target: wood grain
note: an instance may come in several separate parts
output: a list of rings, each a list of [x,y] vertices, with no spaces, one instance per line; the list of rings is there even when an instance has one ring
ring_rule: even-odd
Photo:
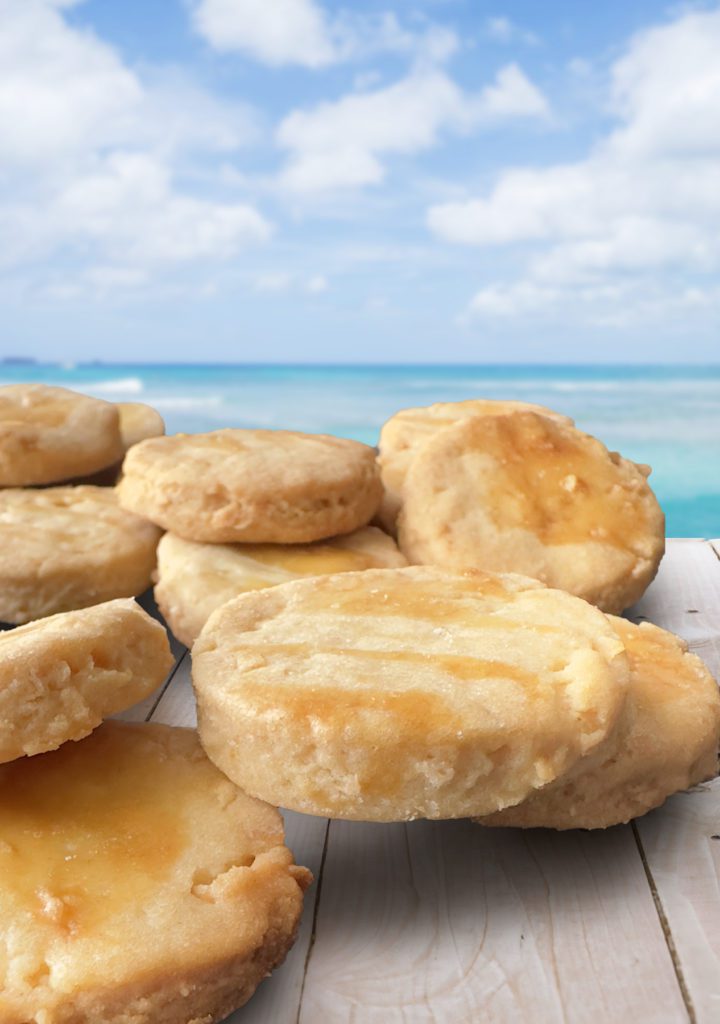
[[[570,1021],[578,1024],[636,1019],[668,1023],[686,1019],[682,999],[631,830],[624,827],[597,834],[486,830],[467,821],[377,825],[331,822],[315,942],[310,956],[300,1023],[348,1021],[378,1024],[441,1022]]]
[[[637,821],[636,828],[660,909],[668,928],[679,975],[687,991],[692,1019],[700,1024],[716,1024],[720,1019],[720,779],[688,793],[672,797],[662,808]],[[686,638],[694,652],[704,659],[717,678],[720,674],[720,562],[709,543],[675,542],[669,545],[661,574],[634,611]]]

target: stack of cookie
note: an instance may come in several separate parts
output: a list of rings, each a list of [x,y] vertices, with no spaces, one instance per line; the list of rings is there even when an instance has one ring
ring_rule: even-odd
[[[213,613],[191,651],[200,737],[206,752],[222,771],[250,794],[306,813],[371,821],[472,817],[493,825],[604,828],[646,812],[674,792],[713,776],[717,767],[720,703],[717,685],[701,661],[677,638],[655,627],[610,617],[581,599],[523,576],[474,572],[455,574],[427,566],[334,575],[292,582],[236,598]]]
[[[373,450],[361,443],[328,436],[282,431],[227,429],[204,434],[154,438],[135,446],[126,457],[118,497],[124,509],[137,514],[168,530],[159,545],[156,600],[174,634],[190,647],[212,611],[242,592],[272,586],[298,577],[383,567],[397,567],[407,564],[392,538],[377,528],[366,525],[377,511],[383,491]]]
[[[0,1019],[10,1022],[43,1021],[187,1024],[189,1020],[218,1021],[246,1001],[266,974],[282,960],[293,942],[310,874],[293,863],[277,810],[245,795],[209,762],[193,730],[151,724],[101,723],[106,715],[126,708],[156,689],[172,663],[166,631],[130,600],[120,600],[23,626],[0,637]]]
[[[663,516],[647,483],[648,468],[627,461],[553,411],[516,402],[474,401],[403,411],[383,428],[379,454],[356,441],[286,431],[234,430],[168,437],[146,406],[120,408],[62,390],[35,386],[0,391],[0,620],[27,624],[0,637],[0,1018],[11,1021],[211,1022],[241,1005],[292,945],[309,876],[286,849],[278,806],[330,817],[376,821],[468,817],[486,825],[602,828],[640,815],[673,793],[713,775],[717,767],[720,697],[710,673],[676,636],[611,616],[639,597],[657,570],[664,546]],[[166,632],[129,599],[149,585],[158,547],[157,601],[173,631],[191,649],[199,731],[102,721],[150,694],[171,664]],[[117,490],[90,485],[44,486],[108,468],[127,450]]]
[[[10,385],[0,390],[0,621],[16,624],[122,597],[138,596],[151,585],[160,531],[149,522],[119,507],[113,487],[99,486],[101,477],[114,484],[119,464],[128,448],[143,438],[163,433],[164,424],[153,408],[139,403],[112,404],[61,388],[42,385]],[[66,484],[71,479],[96,483]]]
[[[411,563],[435,565],[460,571],[473,568],[501,572],[519,572],[579,596],[608,612],[619,613],[639,599],[655,575],[664,551],[664,516],[648,483],[649,467],[636,464],[607,449],[601,442],[577,429],[571,420],[545,408],[517,402],[480,401],[438,404],[399,412],[386,423],[381,433],[379,459],[385,491],[379,519],[385,528],[397,533],[400,548]]]

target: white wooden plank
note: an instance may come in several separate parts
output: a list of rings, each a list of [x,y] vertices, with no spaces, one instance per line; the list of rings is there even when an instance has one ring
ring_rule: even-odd
[[[716,1024],[720,1017],[720,780],[689,793],[675,796],[660,809],[638,820],[636,825],[661,912],[671,933],[677,963],[692,1006],[694,1020],[701,1024]],[[634,611],[683,636],[716,675],[720,675],[720,562],[709,544],[681,544],[671,542],[657,580]]]
[[[309,868],[315,877],[315,883],[306,893],[302,920],[296,941],[284,965],[262,984],[248,1004],[228,1019],[228,1024],[276,1024],[297,1021],[307,956],[312,940],[314,915],[327,828],[327,820],[284,811],[286,843],[293,852],[296,862]],[[191,726],[196,725],[196,713],[191,681],[191,659],[189,653],[181,662],[171,684],[163,694],[150,720],[174,725]]]
[[[716,676],[720,673],[720,625],[717,620],[720,613],[720,564],[710,544],[702,541],[670,540],[658,574],[641,601],[628,611],[628,616],[635,619],[644,618],[672,631],[686,639],[693,651],[705,661]]]
[[[171,684],[166,688],[156,706],[151,717],[152,721],[173,725],[194,727],[196,723],[196,712],[194,696],[191,681],[191,656],[188,651],[178,665]]]
[[[631,830],[623,827],[597,834],[485,829],[466,821],[378,825],[332,821],[314,943],[308,968],[299,1023],[409,1024],[531,1021],[542,1024],[632,1020],[671,1024],[688,1019]]]

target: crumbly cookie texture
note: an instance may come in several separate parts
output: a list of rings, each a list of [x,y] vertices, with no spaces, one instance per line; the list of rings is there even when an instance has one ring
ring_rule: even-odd
[[[193,730],[156,725],[108,722],[85,740],[0,770],[0,1019],[9,1024],[210,1024],[221,1020],[250,997],[261,980],[281,962],[293,942],[302,907],[303,891],[312,879],[306,869],[296,866],[284,842],[282,821],[277,810],[243,794],[207,760]]]
[[[717,684],[699,657],[689,653],[683,640],[649,623],[635,624],[611,616],[611,621],[626,648],[630,663],[630,681],[627,705],[613,736],[554,783],[534,793],[523,803],[478,821],[482,824],[498,826],[596,829],[624,823],[663,803],[668,796],[717,775],[720,732],[720,698]]]
[[[312,435],[286,431],[224,429],[205,434],[171,436],[143,441],[128,452],[119,489],[121,504],[186,539],[216,543],[306,543],[350,532],[368,523],[380,503],[382,487],[373,449],[358,442],[324,435]]]
[[[114,404],[93,398],[59,387],[52,387],[40,384],[19,384],[0,387],[0,487],[17,487],[54,483],[94,473],[121,460],[124,450],[120,433],[118,411]]]
[[[544,407],[519,401],[479,399],[472,399],[467,401],[435,403],[429,406],[403,409],[393,415],[382,427],[379,442],[379,462],[384,490],[382,502],[377,515],[377,522],[391,534],[395,534],[398,515],[401,507],[404,481],[411,461],[424,442],[431,438],[438,430],[472,416],[496,416],[518,411],[532,411],[572,426],[574,422],[569,418]]]
[[[145,439],[165,435],[165,425],[163,419],[158,411],[149,405],[142,403],[124,403],[115,403],[119,414],[119,423],[123,447],[126,451],[134,445]]]
[[[158,605],[173,634],[187,646],[192,646],[211,613],[229,600],[244,592],[272,586],[302,577],[373,568],[406,566],[407,562],[392,539],[376,527],[363,527],[353,533],[308,545],[213,545],[185,540],[169,533],[164,535],[158,548],[157,580],[154,593]]]
[[[522,577],[475,573],[459,575],[418,567],[348,573],[296,581],[237,597],[212,614],[194,646],[192,668],[202,742],[210,758],[246,791],[305,813],[366,820],[463,817],[512,805],[558,777],[609,735],[625,703],[628,670],[623,645],[600,611],[573,597]]]
[[[404,503],[399,522],[399,546],[411,563],[431,564],[454,570],[476,568],[499,572],[520,572],[573,593],[610,612],[619,612],[638,600],[655,575],[664,550],[664,516],[646,479],[648,467],[640,467],[605,448],[601,442],[573,427],[530,412],[516,412],[504,416],[468,418],[442,430],[424,444],[411,463],[404,484]]]
[[[21,624],[50,615],[98,604],[115,598],[137,596],[151,586],[160,531],[154,524],[120,507],[113,488],[87,486],[0,490],[0,621]]]
[[[0,763],[54,749],[67,741],[81,739],[98,726],[104,718],[131,706],[147,696],[163,681],[173,663],[165,629],[131,600],[116,600],[84,610],[57,615],[0,634]]]

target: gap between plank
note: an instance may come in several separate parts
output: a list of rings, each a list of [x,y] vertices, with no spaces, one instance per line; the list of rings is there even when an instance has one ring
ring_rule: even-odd
[[[305,960],[302,983],[298,1003],[296,1024],[300,1024],[305,986],[311,956],[315,942],[317,921],[321,898],[322,884],[324,873],[324,869],[329,842],[329,835],[331,818],[327,822],[317,884],[317,889],[314,907],[311,933]]]
[[[698,1020],[687,984],[669,923],[643,847],[641,838],[635,821],[633,819],[631,826],[659,920],[671,958],[676,977],[688,1016],[689,1024],[698,1024]]]

